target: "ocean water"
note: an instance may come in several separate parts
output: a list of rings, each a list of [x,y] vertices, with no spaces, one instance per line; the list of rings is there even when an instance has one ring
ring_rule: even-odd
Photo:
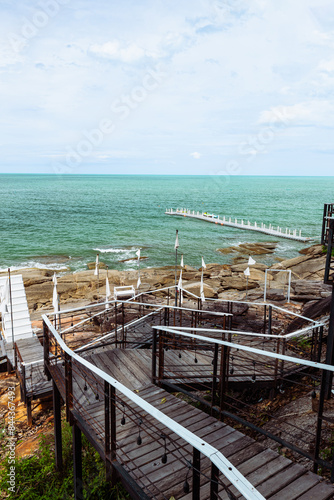
[[[232,257],[218,253],[217,249],[244,242],[267,241],[278,241],[277,255],[288,258],[308,244],[279,239],[262,234],[234,229],[185,218],[170,217],[164,214],[166,208],[186,208],[223,215],[248,221],[302,230],[302,235],[313,237],[315,242],[319,242],[322,222],[323,205],[334,201],[334,177],[285,177],[233,176],[227,177],[205,176],[166,176],[78,175],[68,176],[46,175],[19,175],[1,174],[0,179],[0,269],[27,267],[46,267],[60,271],[70,270],[75,271],[87,269],[87,263],[95,260],[96,253],[100,251],[100,259],[113,269],[137,269],[135,253],[141,247],[141,255],[149,258],[141,262],[141,268],[175,264],[175,229],[179,230],[179,256],[184,253],[184,263],[200,268],[202,254],[206,262],[228,263]],[[266,256],[256,259],[265,263]],[[126,262],[120,262],[126,259],[134,259]]]

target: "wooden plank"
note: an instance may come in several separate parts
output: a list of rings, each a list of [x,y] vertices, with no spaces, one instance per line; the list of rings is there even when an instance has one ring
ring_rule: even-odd
[[[297,464],[292,464],[285,469],[274,476],[268,479],[261,484],[258,489],[266,498],[268,498],[278,492],[293,481],[306,473],[306,469],[304,469],[301,465]]]
[[[291,483],[269,498],[272,500],[280,500],[285,499],[294,500],[300,497],[301,495],[309,490],[316,485],[320,481],[320,477],[308,471],[304,475],[295,480]]]
[[[324,500],[333,499],[334,497],[334,486],[333,484],[329,484],[325,482],[320,482],[301,496],[297,498],[299,499],[297,500]]]

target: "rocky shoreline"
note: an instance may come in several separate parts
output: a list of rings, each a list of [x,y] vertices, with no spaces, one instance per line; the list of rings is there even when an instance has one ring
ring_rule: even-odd
[[[250,267],[250,274],[248,282],[247,299],[252,301],[263,299],[266,270],[291,270],[291,301],[297,303],[301,309],[311,302],[331,296],[331,287],[323,284],[323,280],[326,256],[321,245],[314,245],[300,251],[297,257],[277,262],[271,266],[258,262]],[[244,272],[248,264],[248,256],[251,255],[261,260],[261,256],[272,253],[275,247],[275,243],[252,243],[224,249],[224,253],[229,253],[236,256],[231,264],[208,263],[204,272],[204,291],[206,297],[237,300],[245,300],[247,283]],[[107,271],[101,261],[98,281],[90,262],[87,266],[88,270],[84,271],[58,276],[58,290],[61,308],[79,307],[103,299],[105,295],[105,286]],[[25,286],[29,309],[33,319],[38,319],[43,312],[52,310],[53,270],[30,268],[12,272],[12,274],[22,274]],[[173,286],[175,282],[175,269],[172,265],[166,267],[141,269],[141,292]],[[286,303],[287,285],[287,273],[267,272],[267,299],[279,303]],[[186,265],[182,272],[183,288],[199,296],[200,290],[201,270]],[[111,292],[114,286],[131,285],[137,286],[138,271],[125,271],[109,270],[108,274]]]

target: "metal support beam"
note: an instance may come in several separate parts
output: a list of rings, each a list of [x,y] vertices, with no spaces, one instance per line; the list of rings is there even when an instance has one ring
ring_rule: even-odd
[[[192,500],[200,500],[200,452],[195,448],[193,448],[193,474],[192,495]]]
[[[54,426],[55,452],[56,470],[61,471],[63,466],[62,453],[62,443],[61,420],[61,398],[60,393],[56,384],[53,379],[53,404]]]
[[[210,500],[217,500],[218,498],[218,487],[219,471],[217,467],[212,463],[211,466],[211,474],[210,493]]]
[[[27,417],[27,422],[29,426],[32,426],[32,401],[30,397],[27,397],[26,399]]]
[[[330,310],[330,314],[328,332],[327,341],[326,360],[326,364],[334,365],[334,284],[332,290],[332,294]],[[325,394],[326,399],[330,399],[331,395],[331,392],[333,376],[332,372],[325,372],[326,379]]]
[[[74,485],[74,500],[83,500],[83,493],[82,470],[82,446],[81,431],[75,421],[72,428],[73,444],[73,463]]]

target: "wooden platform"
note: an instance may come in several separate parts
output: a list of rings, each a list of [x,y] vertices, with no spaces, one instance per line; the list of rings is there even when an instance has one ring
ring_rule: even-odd
[[[151,383],[151,352],[144,350],[125,350],[116,349],[100,351],[85,357],[89,361],[134,391],[146,401],[221,451],[267,499],[284,500],[325,500],[334,498],[334,486],[321,481],[321,477],[307,471],[302,467],[271,450],[264,449],[259,443],[174,396]],[[157,424],[154,419],[138,408],[132,414],[123,397],[124,406],[118,403],[116,412],[117,452],[117,459],[148,496],[157,499],[170,498],[191,500],[191,493],[184,495],[183,486],[188,468],[186,463],[192,459],[190,447],[179,437],[169,432],[167,442],[167,463],[163,465],[161,458],[164,452],[164,442],[161,437],[166,431],[161,424]],[[104,457],[104,397],[97,398],[97,384],[91,380],[87,380],[87,374],[80,363],[73,362],[73,416],[100,454]],[[201,461],[201,498],[205,499],[209,498],[209,460],[204,458]],[[51,373],[64,397],[65,390],[64,367],[61,362],[50,368]],[[227,493],[220,487],[219,498],[228,499]],[[242,498],[234,488],[230,487],[236,496]],[[142,441],[138,446],[137,437],[140,433]],[[125,423],[121,426],[121,420],[124,415]],[[189,479],[190,488],[192,483],[190,474]]]
[[[32,400],[40,399],[52,394],[52,382],[48,381],[44,373],[43,347],[37,337],[34,336],[29,338],[17,340],[16,342],[17,364],[16,373],[20,383],[21,398],[25,403],[27,407],[27,415],[28,423],[32,424],[32,411],[31,404]],[[12,343],[6,345],[8,359],[12,366],[16,366],[13,357]]]

